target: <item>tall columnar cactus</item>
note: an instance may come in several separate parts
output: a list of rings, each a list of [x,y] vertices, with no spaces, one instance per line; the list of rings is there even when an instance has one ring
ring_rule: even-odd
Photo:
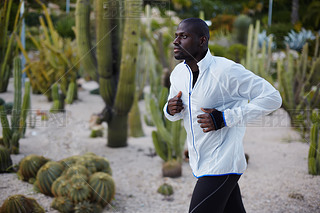
[[[8,172],[9,169],[12,165],[12,160],[10,154],[10,150],[8,150],[5,146],[4,148],[1,144],[0,147],[0,173],[4,172]]]
[[[308,159],[308,168],[309,174],[316,175],[320,175],[320,129],[320,114],[316,115],[318,114],[313,113],[312,117],[313,119],[313,123],[310,132],[310,145]]]
[[[108,125],[107,145],[111,147],[122,147],[127,145],[127,126],[128,114],[133,102],[135,87],[135,74],[140,27],[140,12],[142,5],[142,0],[135,1],[121,0],[116,2],[112,1],[100,0],[95,1],[96,25],[96,52],[91,44],[89,19],[90,17],[90,7],[91,5],[89,0],[78,0],[76,7],[76,31],[79,54],[85,70],[90,73],[91,79],[98,80],[100,87],[100,94],[105,102],[106,106],[101,115],[101,121],[106,121]],[[125,10],[125,14],[121,13]]]
[[[158,155],[166,162],[163,167],[163,176],[181,176],[181,166],[182,156],[186,135],[185,129],[181,126],[181,121],[172,122],[164,118],[162,110],[166,102],[168,94],[168,89],[164,87],[158,100],[157,104],[154,99],[150,99],[150,106],[152,118],[158,130],[152,132],[152,137],[155,149]],[[179,168],[180,166],[180,172],[178,168]]]
[[[12,195],[6,199],[0,209],[0,212],[3,213],[7,212],[14,213],[12,212],[19,213],[17,212],[32,213],[45,213],[44,209],[39,205],[35,199],[27,197],[23,195]]]
[[[6,1],[1,1],[0,16],[0,93],[6,92],[9,80],[11,73],[12,64],[12,60],[14,57],[14,45],[15,37],[21,27],[19,27],[20,21],[19,17],[21,4],[20,2],[17,12],[15,16],[15,20],[12,32],[9,35],[9,24],[9,20],[12,16],[12,6],[13,0]]]
[[[5,110],[4,105],[0,105],[0,115],[3,132],[3,141],[6,148],[10,149],[13,154],[19,154],[19,141],[26,128],[26,121],[27,113],[29,109],[30,105],[30,86],[29,82],[25,82],[25,92],[23,100],[23,103],[21,103],[22,96],[21,93],[22,88],[21,87],[22,74],[21,71],[21,61],[17,56],[14,60],[14,100],[11,119],[11,127],[9,124]]]

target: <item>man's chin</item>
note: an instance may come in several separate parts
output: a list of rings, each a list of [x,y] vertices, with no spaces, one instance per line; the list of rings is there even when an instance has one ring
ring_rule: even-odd
[[[177,60],[184,60],[186,58],[184,56],[180,55],[174,55],[174,58]]]

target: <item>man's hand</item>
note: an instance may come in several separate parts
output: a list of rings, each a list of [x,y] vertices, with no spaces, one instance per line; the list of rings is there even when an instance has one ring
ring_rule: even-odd
[[[203,132],[209,132],[215,130],[216,130],[213,120],[210,114],[211,113],[214,111],[216,111],[216,109],[207,109],[201,108],[202,111],[206,113],[205,114],[201,114],[197,116],[198,120],[198,123],[200,123],[200,127],[203,128]]]
[[[183,109],[183,104],[181,99],[182,93],[180,90],[179,92],[175,97],[171,98],[168,102],[167,112],[171,115],[173,115],[177,113],[180,113]]]
[[[198,120],[198,123],[200,123],[200,127],[203,128],[203,132],[207,133],[208,132],[220,129],[226,126],[225,125],[225,124],[222,112],[219,111],[215,109],[207,109],[201,108],[202,111],[206,113],[205,114],[201,114],[197,116]]]

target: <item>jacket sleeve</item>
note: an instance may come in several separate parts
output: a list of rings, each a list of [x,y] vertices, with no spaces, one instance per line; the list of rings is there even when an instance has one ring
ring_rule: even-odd
[[[170,81],[171,85],[169,90],[169,94],[167,102],[164,106],[163,111],[166,118],[171,121],[175,121],[179,120],[183,118],[182,112],[178,113],[177,113],[174,115],[173,116],[168,113],[167,108],[169,99],[170,99],[177,95],[179,91],[180,90],[176,89],[175,85],[174,83],[175,83],[173,79],[174,79],[172,74],[173,74],[173,71],[171,75],[170,77]],[[183,93],[182,95],[184,95]]]
[[[252,120],[264,115],[266,115],[281,107],[282,101],[280,94],[271,84],[264,79],[254,74],[250,71],[245,69],[241,64],[235,64],[230,67],[230,70],[225,73],[223,81],[225,86],[226,91],[233,101],[244,101],[245,103],[240,106],[230,109],[226,109],[223,113],[226,125],[230,127],[234,126],[240,123],[245,124]]]

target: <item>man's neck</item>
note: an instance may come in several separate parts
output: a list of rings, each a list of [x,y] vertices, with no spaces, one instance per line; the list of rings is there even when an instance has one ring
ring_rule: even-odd
[[[199,71],[199,67],[198,67],[197,63],[200,61],[206,56],[207,50],[205,51],[203,51],[201,55],[198,56],[200,57],[197,57],[187,61],[187,60],[185,61],[187,65],[191,68],[192,72],[194,72]]]

